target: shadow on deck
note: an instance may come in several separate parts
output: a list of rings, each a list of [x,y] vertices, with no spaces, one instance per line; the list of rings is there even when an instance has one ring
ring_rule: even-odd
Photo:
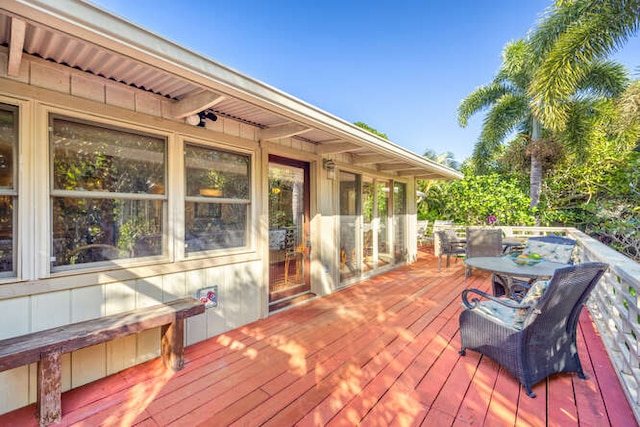
[[[580,320],[578,343],[582,362],[589,379],[581,380],[574,374],[555,375],[533,387],[538,398],[530,399],[511,375],[491,360],[470,350],[464,358],[459,356],[458,316],[461,309],[460,296],[462,289],[472,287],[488,290],[490,276],[476,271],[465,283],[463,265],[460,261],[438,272],[436,258],[423,252],[418,262],[324,297],[188,347],[185,356],[185,368],[177,373],[166,372],[159,358],[63,394],[63,425],[176,425],[180,426],[211,425],[367,425],[438,426],[442,425],[633,426],[636,422],[598,335],[585,309]],[[0,416],[0,425],[37,425],[31,406]]]

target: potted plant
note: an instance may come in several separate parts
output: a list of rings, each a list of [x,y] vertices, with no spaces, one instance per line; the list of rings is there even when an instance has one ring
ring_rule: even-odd
[[[213,170],[209,170],[205,177],[205,183],[206,187],[200,189],[200,195],[210,197],[221,197],[223,194],[223,189],[226,179],[223,173]]]

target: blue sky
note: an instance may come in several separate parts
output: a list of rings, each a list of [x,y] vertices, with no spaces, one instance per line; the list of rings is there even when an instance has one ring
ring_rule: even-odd
[[[246,0],[242,1],[196,0],[92,0],[97,5],[198,53],[288,93],[350,122],[361,121],[388,135],[393,142],[422,155],[427,148],[439,153],[451,151],[459,162],[471,155],[482,121],[481,113],[474,117],[467,128],[460,128],[456,119],[456,111],[460,101],[477,87],[490,82],[499,66],[501,50],[507,42],[524,37],[552,0],[463,0],[453,1],[419,0],[392,1],[330,0]],[[640,65],[640,38],[634,37],[615,57],[633,70],[637,79]]]

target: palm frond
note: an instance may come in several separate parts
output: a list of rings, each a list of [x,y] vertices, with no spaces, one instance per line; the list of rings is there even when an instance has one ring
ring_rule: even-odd
[[[484,121],[480,139],[490,145],[496,147],[500,145],[510,132],[522,125],[522,122],[529,116],[528,101],[526,97],[513,94],[505,94],[493,107],[486,116]]]
[[[596,115],[595,111],[597,107],[596,102],[591,100],[582,100],[569,103],[567,105],[568,120],[563,131],[557,133],[558,138],[570,151],[575,154],[578,160],[584,161],[588,152],[588,147],[591,145],[594,120]]]
[[[535,61],[532,52],[532,46],[524,40],[521,39],[516,41],[508,43],[504,48],[502,54],[502,64],[495,80],[505,83],[507,82],[514,85],[520,90],[525,90],[531,79],[532,75],[532,70],[535,69]]]
[[[549,52],[563,33],[585,13],[585,9],[589,6],[586,1],[556,1],[556,4],[546,9],[542,16],[538,21],[535,31],[530,34],[529,38],[534,55],[541,58]]]
[[[508,135],[515,129],[522,126],[524,121],[529,117],[527,100],[525,97],[512,94],[505,94],[490,110],[485,118],[479,139],[474,148],[472,157],[478,171],[482,171],[487,169],[487,165],[492,161],[501,150],[503,142]]]
[[[469,95],[463,99],[458,109],[458,121],[461,127],[466,127],[468,123],[468,119],[473,115],[491,106],[504,95],[509,92],[509,88],[504,85],[495,82],[489,85],[482,86],[476,89]]]
[[[579,83],[585,80],[587,63],[602,58],[616,50],[633,34],[637,31],[640,23],[640,0],[612,1],[579,1],[566,3],[570,5],[586,4],[590,6],[574,16],[575,21],[568,25],[564,31],[558,33],[543,62],[536,72],[529,91],[532,99],[531,105],[537,117],[548,127],[561,130],[564,122],[568,119],[568,108],[565,102],[578,89]]]
[[[620,95],[629,86],[629,72],[625,66],[616,62],[597,60],[586,64],[583,80],[578,82],[578,89],[589,94],[590,96],[599,97],[615,97]]]

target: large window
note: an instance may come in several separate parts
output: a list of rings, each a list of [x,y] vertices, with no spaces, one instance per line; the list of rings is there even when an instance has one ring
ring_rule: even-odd
[[[52,219],[52,268],[83,264],[93,265],[119,259],[136,258],[162,255],[166,202],[165,188],[166,162],[166,140],[159,137],[52,116],[51,121],[52,188],[51,193]]]
[[[186,144],[185,149],[186,194],[185,201],[185,250],[187,254],[213,250],[243,247],[247,245],[248,214],[250,203],[250,156],[246,155],[193,144]]]
[[[18,133],[18,111],[16,107],[0,103],[0,276],[14,276],[15,256],[15,207],[17,203],[16,168],[17,163],[15,157],[17,153]]]

